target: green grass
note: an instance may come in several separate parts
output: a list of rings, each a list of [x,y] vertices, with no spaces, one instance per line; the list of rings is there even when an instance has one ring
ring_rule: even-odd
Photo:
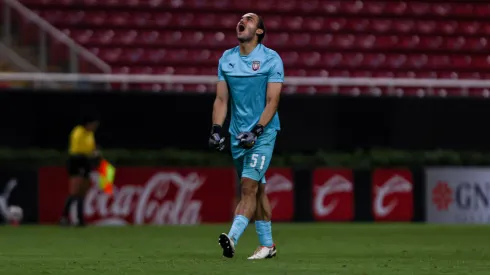
[[[229,224],[220,225],[143,227],[111,227],[65,228],[34,226],[0,227],[0,261],[2,274],[57,274],[106,274],[110,275],[137,274],[270,274],[367,274],[371,275],[440,274],[490,274],[490,228],[485,226],[438,226],[419,224],[273,224],[273,232],[278,251],[277,257],[270,260],[250,261],[245,258],[254,251],[258,243],[253,224],[249,227],[240,240],[235,257],[231,259],[222,258],[218,240],[219,233],[228,232]]]

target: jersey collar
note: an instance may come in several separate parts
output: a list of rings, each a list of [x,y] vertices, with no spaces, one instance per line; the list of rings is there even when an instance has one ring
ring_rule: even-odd
[[[248,55],[244,55],[240,54],[240,51],[238,51],[238,52],[240,56],[240,57],[245,58],[249,58],[253,57],[255,53],[259,50],[260,47],[262,47],[262,45],[260,42]]]

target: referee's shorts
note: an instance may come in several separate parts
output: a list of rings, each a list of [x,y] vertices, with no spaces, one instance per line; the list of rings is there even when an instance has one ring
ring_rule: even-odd
[[[91,171],[92,169],[92,161],[88,156],[80,155],[70,155],[67,162],[67,168],[68,174],[72,177],[79,176],[88,179]]]

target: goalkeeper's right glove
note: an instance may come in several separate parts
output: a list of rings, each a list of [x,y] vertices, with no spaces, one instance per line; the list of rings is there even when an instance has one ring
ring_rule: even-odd
[[[216,124],[215,123],[212,127],[211,134],[208,143],[209,143],[209,147],[218,151],[222,151],[225,147],[224,140],[225,142],[225,138],[220,136],[221,131],[222,127],[220,125]]]

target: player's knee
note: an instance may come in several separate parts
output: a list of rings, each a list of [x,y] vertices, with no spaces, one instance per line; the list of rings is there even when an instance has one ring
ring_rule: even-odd
[[[241,195],[244,196],[251,196],[255,197],[257,193],[258,189],[258,184],[257,182],[250,179],[242,179],[241,184]]]

